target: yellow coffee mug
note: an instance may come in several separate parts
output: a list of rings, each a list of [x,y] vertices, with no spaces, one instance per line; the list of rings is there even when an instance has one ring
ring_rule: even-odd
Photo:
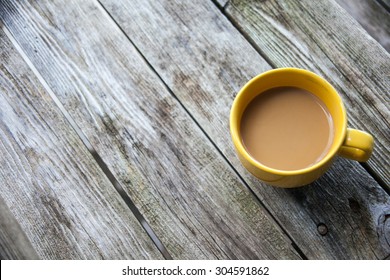
[[[373,137],[368,133],[355,129],[347,128],[347,118],[345,109],[341,98],[334,88],[325,80],[321,77],[309,71],[295,68],[280,68],[265,72],[252,79],[240,90],[233,103],[230,116],[230,131],[238,156],[244,167],[256,177],[270,185],[287,188],[302,186],[311,183],[322,175],[330,166],[336,155],[363,162],[368,160],[372,153],[373,147]],[[323,159],[307,168],[291,171],[278,170],[273,168],[268,167],[259,162],[250,155],[244,147],[240,133],[240,124],[243,113],[249,103],[258,95],[272,88],[285,86],[296,87],[309,91],[322,100],[327,107],[331,115],[335,129],[333,142],[329,151]]]

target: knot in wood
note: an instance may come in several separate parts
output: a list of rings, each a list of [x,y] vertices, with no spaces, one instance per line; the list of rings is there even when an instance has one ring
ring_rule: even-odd
[[[319,223],[317,226],[318,233],[323,236],[327,234],[328,233],[328,229],[326,225],[323,223]]]

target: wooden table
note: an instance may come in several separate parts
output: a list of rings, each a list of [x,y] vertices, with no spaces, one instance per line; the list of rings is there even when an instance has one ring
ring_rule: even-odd
[[[194,1],[115,0],[25,1],[1,0],[0,8],[0,258],[83,259],[385,259],[390,255],[389,91],[390,55],[342,7],[332,1],[276,1],[212,0]],[[232,102],[239,89],[252,77],[269,69],[288,66],[309,69],[329,80],[343,97],[348,110],[349,126],[368,131],[375,136],[375,152],[365,165],[339,158],[328,172],[313,184],[298,189],[279,189],[261,183],[243,168],[234,151],[229,132],[229,113]],[[389,17],[384,17],[383,22],[388,25]]]

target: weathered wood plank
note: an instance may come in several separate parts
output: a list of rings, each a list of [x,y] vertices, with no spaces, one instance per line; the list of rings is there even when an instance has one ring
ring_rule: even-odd
[[[0,196],[0,260],[17,259],[29,259],[31,260],[38,259],[38,256],[27,237],[5,203],[5,202]]]
[[[247,80],[270,67],[209,0],[198,2],[186,1],[179,4],[175,1],[119,1],[103,0],[102,3],[173,92],[249,185],[307,256],[314,259],[341,258],[350,259],[382,258],[390,251],[389,244],[382,242],[384,234],[379,228],[384,228],[378,219],[383,213],[389,213],[389,197],[359,164],[343,160],[337,161],[334,167],[319,181],[309,187],[295,190],[285,190],[265,186],[246,172],[238,161],[231,143],[228,124],[230,107],[237,92]],[[328,225],[328,233],[325,237],[318,233],[317,226],[320,222]]]
[[[34,1],[19,3],[12,1],[3,1],[1,8],[5,24],[80,128],[117,178],[126,188],[135,203],[174,258],[300,258],[289,240],[270,217],[182,107],[178,103],[103,9],[93,1],[58,1]]]
[[[343,98],[348,112],[350,126],[371,132],[375,138],[375,149],[371,159],[367,163],[372,170],[384,181],[384,186],[390,191],[390,161],[388,160],[390,143],[390,116],[388,92],[390,85],[390,56],[376,41],[371,38],[347,12],[331,0],[318,2],[309,0],[299,1],[238,1],[229,2],[226,12],[235,23],[254,43],[275,67],[282,67],[291,66],[309,69],[321,75],[334,85]]]
[[[375,0],[354,1],[352,0],[336,0],[338,4],[344,8],[352,17],[356,19],[369,34],[375,39],[390,53],[390,14]]]
[[[41,259],[154,259],[162,257],[153,243],[97,164],[90,153],[67,122],[53,101],[6,36],[0,28],[0,167],[0,194]]]

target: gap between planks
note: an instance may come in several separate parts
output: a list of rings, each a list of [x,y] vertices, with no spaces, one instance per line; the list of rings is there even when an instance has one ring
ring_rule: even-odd
[[[148,45],[143,45],[143,42],[137,41],[136,42],[137,38],[136,35],[133,39],[133,35],[128,35],[131,36],[134,42],[138,45],[140,50],[142,50],[142,46],[144,47],[143,51],[144,57],[147,57],[150,62],[154,65],[155,69],[159,70],[159,65],[154,64],[152,59],[148,58],[148,52],[146,51],[148,47]],[[126,24],[124,27],[123,22],[124,24],[123,20],[126,21],[126,16],[123,18],[122,19],[122,23],[120,17],[118,18],[116,22],[121,22],[122,27],[123,25],[122,29],[126,31],[127,34],[133,34],[135,35],[137,33],[131,33],[130,31],[134,32],[134,30],[130,28],[130,30],[126,30]],[[188,110],[192,112],[192,113],[194,113],[194,116],[198,117],[199,123],[202,124],[202,118],[197,115],[196,110],[195,113],[193,112],[192,111],[190,105],[189,107],[187,102],[187,108],[189,108]],[[375,182],[375,185],[377,185],[376,183],[369,174],[364,170],[362,170],[367,178],[367,179],[370,178],[370,180],[373,184]],[[333,204],[329,205],[332,206],[331,212],[334,213],[338,218],[338,211],[333,206]],[[310,215],[310,219],[311,217],[313,221],[317,221],[316,224],[318,224],[318,216],[314,215]],[[169,80],[169,76],[167,79],[168,79],[166,83],[168,85],[173,89],[175,88],[175,85],[170,84]],[[175,90],[177,97],[183,100],[183,98],[180,94],[180,92],[178,92]],[[333,179],[332,178],[328,178],[328,176],[324,176],[325,183],[326,181],[327,183],[329,179]],[[115,7],[110,7],[113,9],[114,9],[112,12],[114,17],[115,17]],[[347,221],[346,221],[351,228],[353,229],[354,226],[350,223]],[[160,72],[161,74],[160,76],[164,78],[165,80],[164,73],[165,72]],[[249,179],[248,184],[249,185],[252,187],[251,182]],[[295,199],[300,199],[298,195],[296,195]],[[137,25],[138,27],[142,29],[143,28],[141,25]],[[214,142],[218,144],[218,139],[217,138]],[[210,132],[209,130],[209,135],[213,135],[213,132]],[[297,240],[299,240],[302,238],[296,236]],[[204,130],[204,131],[208,131],[207,128],[207,126],[204,127],[206,127]],[[241,167],[241,165],[234,165],[237,167]],[[330,181],[334,184],[332,185],[336,185],[334,181]],[[186,104],[186,102],[184,99],[183,104]],[[375,254],[377,258],[378,257],[375,252],[374,251],[374,256]],[[221,147],[221,151],[223,151],[223,149],[225,148]],[[210,2],[212,7],[214,4]],[[136,10],[134,14],[138,14]],[[153,46],[151,46],[151,50],[153,50]],[[268,206],[271,210],[273,208],[269,206]],[[322,217],[322,213],[320,213],[320,217]],[[342,198],[345,199],[345,198],[343,194]],[[100,1],[104,3],[104,2],[105,1],[101,0]],[[380,191],[381,190],[383,189],[379,187]],[[110,10],[108,7],[106,8],[109,10]],[[219,14],[220,11],[217,10]],[[269,65],[267,65],[268,67],[266,68],[269,68]],[[225,141],[229,139],[224,139]],[[311,246],[311,244],[307,244],[310,246]],[[130,19],[128,18],[127,18],[128,21]],[[229,158],[229,156],[225,157],[228,158]],[[262,197],[260,194],[259,197]],[[347,210],[348,214],[349,213],[348,211],[350,210]],[[329,216],[324,216],[327,217],[331,217]],[[276,212],[276,216],[278,215]],[[257,51],[256,54],[258,55]],[[360,168],[360,165],[356,165],[359,166]],[[284,224],[283,222],[280,223]],[[127,3],[130,4],[130,2]],[[130,11],[131,10],[127,11],[130,12]],[[221,19],[223,17],[222,15]],[[228,23],[231,24],[231,22]],[[234,28],[230,29],[233,30],[233,29]],[[234,30],[237,31],[237,29]],[[164,35],[163,38],[165,38]],[[241,174],[243,174],[242,171]],[[244,174],[243,177],[245,177]],[[318,181],[321,182],[321,180]],[[306,199],[306,197],[303,198]],[[343,216],[344,218],[346,217],[344,216]],[[294,233],[291,234],[294,235]],[[145,48],[146,46],[146,50]]]
[[[237,23],[228,13],[226,13],[227,6],[230,4],[228,0],[223,7],[216,1],[218,0],[211,0],[211,1],[221,12],[230,22],[236,29],[249,43],[259,54],[273,69],[278,68],[275,63],[273,63],[271,59],[264,53],[254,41],[249,34],[242,29]],[[370,166],[365,163],[359,162],[359,163],[366,171],[381,187],[386,193],[390,195],[390,191],[387,187],[386,183],[380,178]],[[237,172],[235,169],[234,170]]]
[[[146,221],[138,209],[134,204],[131,199],[126,193],[123,187],[100,156],[95,150],[90,142],[69,114],[45,80],[19,45],[5,26],[2,28],[26,63],[37,77],[47,91],[66,119],[75,131],[94,158],[99,166],[126,204],[136,217],[155,245],[166,259],[173,259],[148,223]],[[112,17],[104,8],[99,1],[97,6],[101,8],[125,36],[129,41],[162,83],[163,83],[174,99],[176,99],[195,124],[202,132],[216,150],[223,158],[232,169],[257,202],[266,212],[266,213],[275,223],[285,235],[291,243],[292,247],[300,258],[307,259],[307,258],[292,238],[275,218],[249,187],[242,177],[221,152],[195,119],[194,118],[175,95],[152,66],[145,58],[139,50]]]
[[[390,12],[390,5],[389,1],[383,0],[376,0],[389,14]]]
[[[211,0],[211,1],[218,9],[225,18],[227,18],[232,25],[249,43],[256,51],[273,69],[277,68],[276,65],[272,61],[259,47],[253,40],[245,31],[241,29],[237,23],[229,14],[225,12],[226,9],[229,4],[229,1],[226,2],[223,7],[216,1],[218,0]]]
[[[191,121],[191,126],[192,126],[198,130],[198,129],[200,128],[196,127],[196,124],[192,122],[192,121],[187,114],[183,111],[183,116],[185,115],[189,121],[188,123],[189,125]],[[212,148],[212,147],[211,143],[207,141],[206,136],[199,131],[198,132],[198,134],[204,137],[204,139],[203,141],[207,142],[208,145]],[[250,197],[252,202],[259,206],[256,202],[256,198],[251,195],[248,192],[248,198]],[[264,208],[260,208],[260,206],[259,209],[261,209],[263,214],[264,214],[264,218],[266,215],[267,217],[271,222],[271,218],[269,215],[268,216]],[[274,221],[272,221],[273,222],[273,226],[279,230],[281,234],[282,232],[281,230]],[[291,246],[290,240],[286,238],[288,237],[287,236],[283,234],[283,236],[289,244]],[[294,248],[293,250],[290,249],[296,257],[297,256],[299,255],[297,253]],[[135,48],[133,51],[135,53],[139,56],[140,60],[142,59],[140,55],[137,53],[136,52]],[[110,169],[115,173],[117,171],[114,166],[113,168]],[[244,188],[242,190],[248,191],[244,185],[240,185]],[[168,91],[167,93],[172,100],[174,100],[172,96],[171,96]],[[118,33],[120,33],[116,35],[120,35],[123,36],[120,32],[119,28],[118,30],[117,28]],[[160,79],[159,81],[157,77],[157,76],[154,76],[155,79],[161,83]],[[214,152],[216,156],[218,153],[213,148],[213,152]],[[130,41],[129,43],[126,38],[123,37],[123,38],[129,45]],[[178,105],[177,104],[177,108],[180,108],[182,111],[183,109]],[[222,159],[221,160],[220,164],[225,163]],[[160,88],[165,90],[167,89],[163,88],[163,84],[161,84],[162,87]],[[151,69],[148,67],[147,69],[152,73]],[[29,54],[27,50],[26,52],[25,52],[27,56]],[[236,183],[240,182],[238,178],[237,179]],[[154,228],[157,233],[158,228]],[[104,156],[99,152],[102,156],[104,159]],[[33,58],[31,61],[35,62],[34,61]],[[146,213],[145,216],[146,217],[147,217]],[[99,7],[94,6],[97,8]],[[115,27],[115,25],[112,26]],[[146,65],[145,70],[147,66]],[[38,66],[37,69],[39,69]],[[93,143],[92,140],[91,143]],[[258,237],[255,238],[258,239]],[[165,244],[166,246],[168,245],[166,244]],[[184,249],[186,248],[184,247],[183,247]],[[119,175],[114,175],[117,176]],[[161,237],[163,236],[162,234]],[[144,62],[143,60],[142,62]],[[39,71],[41,71],[40,69]],[[93,137],[92,135],[91,137]],[[233,172],[232,174],[234,174]],[[119,178],[118,176],[117,178]],[[124,183],[123,185],[125,185]],[[158,214],[157,212],[156,214]],[[96,2],[95,3],[96,5]],[[27,43],[28,45],[28,42]],[[22,47],[22,44],[21,45]],[[214,238],[213,239],[214,241]],[[169,243],[168,244],[169,246]]]
[[[100,168],[128,207],[132,212],[147,234],[165,259],[169,260],[173,259],[167,250],[143,216],[135,205],[130,197],[126,193],[123,187],[110,170],[100,156],[95,150],[90,142],[63,106],[42,76],[14,38],[5,26],[1,24],[0,28],[2,28],[4,32],[23,59],[48,93],[65,118],[69,123],[95,160]]]
[[[260,205],[278,226],[282,231],[289,239],[293,248],[295,249],[298,254],[302,259],[307,260],[308,258],[298,246],[292,237],[288,232],[281,224],[272,213],[259,198],[249,186],[242,176],[222,152],[216,144],[206,132],[199,123],[194,117],[188,110],[163,79],[158,72],[153,66],[146,58],[130,37],[127,34],[112,16],[106,9],[99,0],[97,0],[98,5],[107,15],[112,21],[119,29],[122,33],[133,46],[148,66],[158,78],[162,83],[167,90],[178,103],[184,110],[195,124],[206,137],[210,142],[215,149],[230,167],[250,193],[254,197],[256,202]],[[213,1],[216,6],[220,9],[219,4]],[[222,12],[223,16],[225,14]],[[271,67],[275,68],[274,66]]]

